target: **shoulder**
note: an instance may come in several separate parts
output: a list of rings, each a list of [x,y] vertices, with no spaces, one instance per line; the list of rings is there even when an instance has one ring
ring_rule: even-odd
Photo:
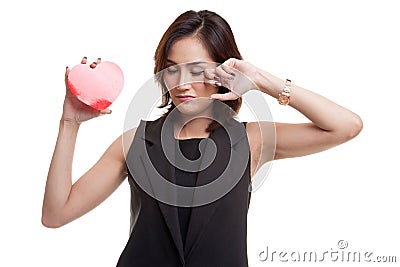
[[[251,151],[255,150],[253,149],[261,145],[262,138],[261,140],[261,131],[258,123],[256,122],[244,122],[246,128],[246,132]]]
[[[114,156],[118,156],[120,158],[125,158],[126,155],[128,151],[129,150],[134,137],[137,130],[137,127],[135,127],[125,131],[115,139],[109,147],[108,150],[114,154]]]
[[[147,132],[149,128],[151,130],[158,129],[162,128],[163,125],[166,118],[167,117],[162,116],[152,120],[140,120],[138,127],[139,128],[143,127],[144,128],[146,129],[146,133]]]
[[[276,127],[277,123],[270,121],[253,121],[251,122],[247,122],[246,125],[246,131],[250,138],[260,138],[263,136],[267,136],[274,137],[275,135]]]
[[[253,122],[242,122],[245,124],[247,136],[248,136],[249,141],[255,141],[260,140],[261,136],[261,129],[260,124],[259,122],[255,122],[251,121]]]
[[[124,153],[126,157],[126,155],[130,149],[135,138],[137,135],[137,138],[142,138],[151,141],[157,137],[157,132],[162,128],[165,117],[160,117],[154,120],[140,120],[137,126],[124,131],[125,132],[117,138],[121,141],[119,143],[123,145]]]
[[[162,128],[165,118],[166,117],[160,117],[153,120],[147,120],[143,119],[139,120],[139,121],[135,127],[132,127],[127,130],[123,131],[125,132],[119,137],[125,139],[132,141],[135,136],[135,134],[146,131],[146,133],[158,128]]]
[[[244,128],[245,135],[247,136],[247,139],[252,153],[258,148],[261,146],[262,139],[261,138],[261,132],[260,127],[258,122],[248,121],[240,121],[236,120],[234,124],[238,125],[242,125]]]

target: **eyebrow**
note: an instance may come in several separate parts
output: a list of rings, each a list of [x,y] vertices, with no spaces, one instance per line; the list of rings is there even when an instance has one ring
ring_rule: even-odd
[[[193,61],[195,62],[181,63],[183,64],[191,66],[193,65],[197,65],[207,63],[209,62],[203,61]],[[179,64],[169,59],[167,59],[167,62],[175,65],[179,65]]]

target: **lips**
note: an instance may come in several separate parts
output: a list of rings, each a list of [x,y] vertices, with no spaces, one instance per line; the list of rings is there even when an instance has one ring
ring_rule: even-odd
[[[183,96],[178,96],[176,97],[182,101],[186,101],[196,98],[194,96],[186,95],[181,95]]]

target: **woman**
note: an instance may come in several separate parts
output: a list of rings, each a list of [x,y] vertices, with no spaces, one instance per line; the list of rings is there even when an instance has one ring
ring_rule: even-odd
[[[247,224],[246,216],[250,198],[248,188],[255,173],[263,164],[272,160],[297,157],[319,152],[343,143],[355,137],[362,130],[362,122],[359,116],[321,96],[285,80],[280,79],[242,59],[228,23],[217,14],[209,11],[189,11],[180,15],[168,28],[161,40],[155,54],[155,74],[164,92],[162,107],[168,107],[168,111],[160,118],[151,122],[142,121],[138,127],[125,132],[112,143],[96,164],[72,185],[71,173],[74,148],[80,124],[97,116],[112,113],[108,110],[96,111],[78,101],[67,88],[57,142],[49,170],[43,204],[42,223],[47,227],[59,227],[72,221],[96,207],[104,200],[128,177],[132,193],[132,206],[131,236],[118,262],[118,266],[247,266],[246,228]],[[240,123],[233,119],[241,104],[241,95],[254,88],[277,99],[279,104],[291,106],[307,117],[311,122],[297,124],[275,122],[276,138],[271,138],[271,122],[256,122]],[[182,169],[168,163],[164,148],[177,143],[162,144],[163,134],[178,143],[184,156],[197,164],[193,169]],[[165,190],[167,185],[159,182],[158,172],[160,177],[194,190],[182,199],[182,189]],[[218,180],[225,182],[216,195],[212,195],[213,189],[204,185]],[[212,162],[205,168],[201,167],[206,160],[202,158],[210,152],[212,147],[217,148]],[[203,144],[205,148],[200,154],[197,148],[205,140],[212,140],[214,145]],[[101,64],[100,59],[90,67]],[[171,124],[165,123],[172,117]],[[249,83],[242,77],[248,77]],[[84,57],[82,64],[87,63]],[[69,71],[67,67],[66,80]],[[207,189],[203,192],[201,186]]]

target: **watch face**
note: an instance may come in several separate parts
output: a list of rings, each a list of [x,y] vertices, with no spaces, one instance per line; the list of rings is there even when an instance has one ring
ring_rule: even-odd
[[[283,94],[279,94],[278,96],[278,100],[279,104],[283,105],[287,105],[289,102],[289,97]]]

